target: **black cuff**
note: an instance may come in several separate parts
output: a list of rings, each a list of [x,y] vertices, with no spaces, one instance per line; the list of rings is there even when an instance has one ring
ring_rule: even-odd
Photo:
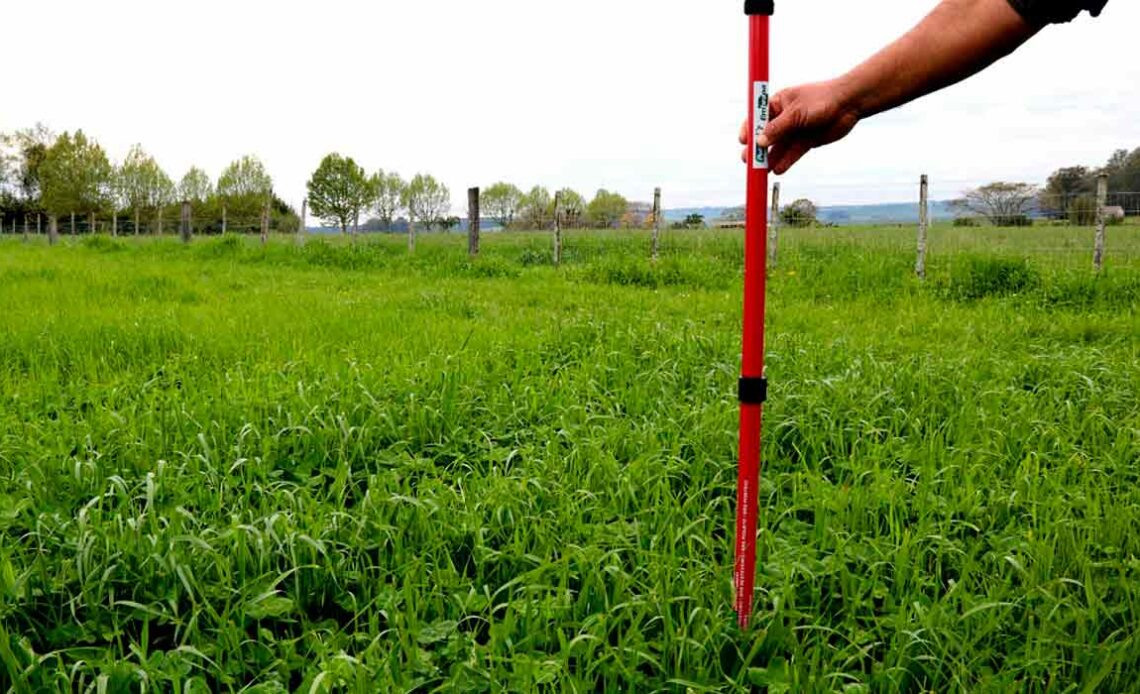
[[[750,16],[759,15],[773,16],[774,12],[774,0],[745,0],[745,14]]]
[[[739,394],[739,399],[742,404],[758,405],[763,404],[767,401],[768,385],[766,378],[748,377],[744,377],[739,380],[738,392]]]

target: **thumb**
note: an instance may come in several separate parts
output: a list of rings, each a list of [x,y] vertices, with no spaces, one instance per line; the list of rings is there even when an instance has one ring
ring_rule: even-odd
[[[786,137],[796,127],[795,109],[789,105],[794,100],[795,94],[790,90],[786,90],[779,93],[771,100],[769,113],[770,119],[764,131],[758,139],[757,144],[763,147],[769,147]]]

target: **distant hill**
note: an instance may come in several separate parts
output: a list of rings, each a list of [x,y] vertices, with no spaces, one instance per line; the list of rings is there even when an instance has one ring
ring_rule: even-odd
[[[918,203],[886,203],[871,205],[849,205],[823,206],[819,208],[818,217],[821,221],[843,225],[905,223],[918,223]],[[701,214],[708,223],[719,218],[731,207],[670,208],[664,211],[664,217],[667,222],[682,221],[692,213]],[[930,212],[932,221],[945,221],[953,219],[955,215],[950,206],[950,201],[930,201]]]
[[[918,223],[918,203],[885,203],[870,205],[847,205],[823,206],[819,208],[818,217],[820,221],[841,225],[892,224]],[[732,207],[690,207],[664,210],[664,221],[668,223],[684,221],[690,214],[701,214],[707,224],[721,217]],[[930,201],[930,212],[932,221],[948,221],[956,217],[948,201]],[[498,223],[489,219],[483,219],[481,225],[484,231],[498,231]],[[392,233],[407,233],[407,221],[401,219],[393,225]],[[309,233],[339,233],[339,229],[326,227],[309,227]],[[362,231],[374,231],[379,229],[370,223],[362,225]],[[462,219],[459,227],[453,231],[466,231],[466,220]]]

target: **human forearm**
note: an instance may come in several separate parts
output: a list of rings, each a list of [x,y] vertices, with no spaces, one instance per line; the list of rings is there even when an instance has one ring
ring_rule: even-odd
[[[1004,0],[945,0],[908,33],[836,81],[842,91],[841,98],[863,118],[891,109],[965,79],[1010,53],[1035,34],[1039,29],[1029,24]]]

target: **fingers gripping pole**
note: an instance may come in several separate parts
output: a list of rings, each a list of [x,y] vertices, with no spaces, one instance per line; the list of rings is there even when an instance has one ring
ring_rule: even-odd
[[[768,163],[766,151],[755,143],[767,123],[769,95],[769,20],[774,11],[773,0],[746,0],[745,11],[749,19],[749,134],[750,149],[747,182],[742,374],[740,382],[740,439],[734,582],[736,609],[740,626],[746,629],[752,614],[755,573],[762,407],[767,395],[767,384],[764,378],[764,319],[765,315]]]

